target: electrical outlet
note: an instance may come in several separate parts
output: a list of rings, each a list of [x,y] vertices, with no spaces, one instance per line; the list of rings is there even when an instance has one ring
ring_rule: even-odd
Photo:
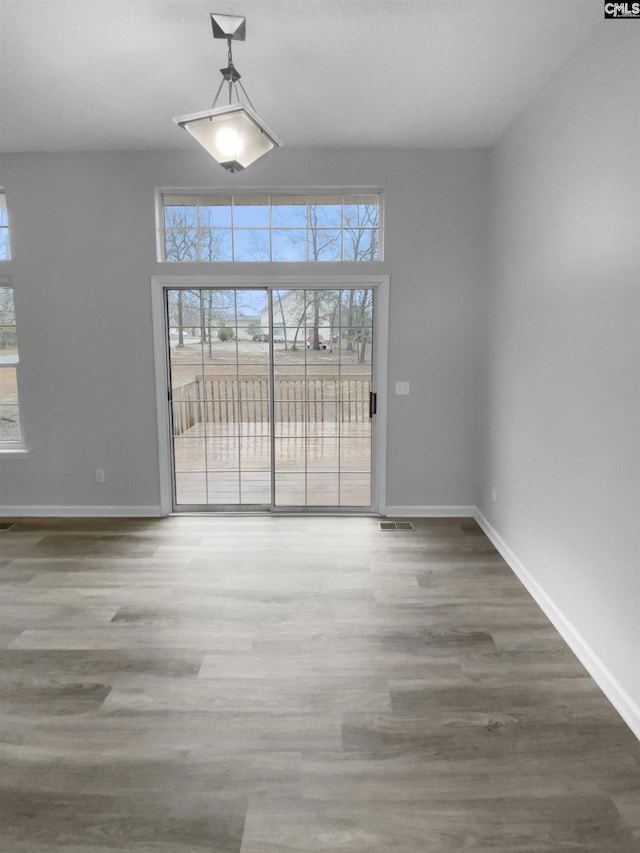
[[[497,502],[497,490],[496,486],[493,486],[491,490],[491,498],[492,502]]]
[[[103,469],[96,469],[95,474],[97,483],[104,483],[105,481],[105,473]]]
[[[395,386],[395,395],[410,395],[410,385],[409,381],[396,381]]]

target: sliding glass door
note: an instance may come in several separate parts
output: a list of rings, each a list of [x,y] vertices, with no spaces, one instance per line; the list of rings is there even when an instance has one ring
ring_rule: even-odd
[[[372,429],[375,406],[373,367],[374,289],[347,287],[336,288],[270,287],[260,288],[165,288],[166,338],[169,372],[173,497],[174,511],[233,510],[372,509]]]

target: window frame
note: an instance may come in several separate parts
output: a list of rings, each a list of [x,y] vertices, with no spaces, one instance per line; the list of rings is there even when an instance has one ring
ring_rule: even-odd
[[[295,263],[315,266],[319,264],[336,263],[351,265],[378,264],[384,260],[384,194],[380,187],[297,189],[286,188],[281,190],[246,189],[236,192],[222,189],[164,188],[156,188],[155,197],[156,229],[156,258],[159,263],[176,264],[268,264],[281,263],[288,266]],[[193,199],[196,216],[194,223],[184,225],[184,229],[217,231],[228,236],[230,243],[230,257],[221,260],[201,257],[201,238],[199,234],[194,235],[198,257],[190,257],[183,260],[167,258],[167,248],[166,235],[170,228],[165,221],[166,198],[181,197],[186,200]],[[357,225],[360,229],[377,235],[377,256],[373,258],[345,258],[345,235],[349,233],[350,227],[345,221],[345,208],[349,206],[348,199],[358,197],[377,197],[377,225]],[[309,258],[310,235],[323,230],[309,222],[310,199],[338,199],[340,206],[340,225],[325,226],[339,232],[340,248],[339,257]],[[250,198],[267,200],[269,223],[253,227],[235,223],[234,211]],[[300,236],[304,238],[304,257],[290,260],[283,258],[274,258],[274,232],[300,231]],[[236,258],[236,243],[241,235],[254,231],[268,235],[268,258]],[[205,206],[198,202],[206,199],[228,200],[231,211],[229,224],[224,226],[201,226],[199,210]],[[294,199],[305,200],[305,225],[280,225],[273,220],[273,212],[283,200],[290,200],[292,204]]]
[[[15,376],[17,399],[15,405],[18,411],[20,437],[17,439],[4,439],[0,438],[0,455],[11,455],[26,454],[27,450],[25,442],[25,436],[20,403],[20,379],[21,373],[20,368],[21,364],[20,357],[19,348],[16,343],[17,352],[15,361],[4,362],[0,361],[0,371],[5,370],[15,370]],[[0,290],[8,289],[12,292],[14,315],[14,326],[17,340],[17,312],[15,306],[15,288],[12,275],[0,275]],[[0,404],[0,412],[2,409],[4,404]]]

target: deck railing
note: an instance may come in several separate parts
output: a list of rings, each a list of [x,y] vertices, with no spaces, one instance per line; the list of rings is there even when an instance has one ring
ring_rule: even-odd
[[[174,435],[180,435],[200,423],[233,424],[264,424],[270,421],[269,381],[264,378],[225,379],[196,377],[193,381],[174,387],[172,393]],[[275,423],[361,423],[369,420],[369,394],[371,386],[368,378],[276,378],[274,386]]]

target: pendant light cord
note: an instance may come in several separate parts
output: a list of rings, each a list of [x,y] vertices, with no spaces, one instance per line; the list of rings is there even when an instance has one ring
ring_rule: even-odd
[[[230,72],[229,77],[229,105],[233,104],[232,103],[232,96],[234,80],[234,68],[232,54],[232,41],[230,36],[227,40],[228,50],[228,71]]]

